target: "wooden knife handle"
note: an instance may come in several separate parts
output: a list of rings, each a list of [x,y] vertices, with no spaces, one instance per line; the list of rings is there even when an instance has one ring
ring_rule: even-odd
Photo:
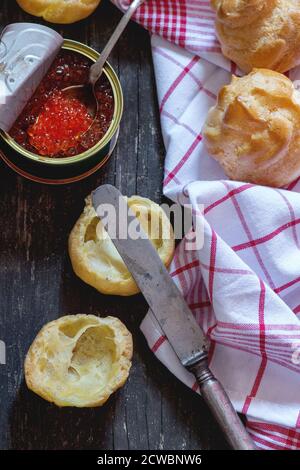
[[[202,396],[209,407],[225,435],[230,446],[235,450],[255,450],[256,448],[238,415],[233,407],[227,394],[221,384],[213,375],[208,367],[207,358],[206,358],[188,368],[195,376],[198,382]]]

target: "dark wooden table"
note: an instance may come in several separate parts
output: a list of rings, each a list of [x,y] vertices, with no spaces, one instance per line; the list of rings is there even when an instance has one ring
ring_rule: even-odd
[[[139,325],[147,310],[146,304],[141,296],[126,298],[103,296],[76,278],[71,267],[67,251],[68,234],[83,208],[85,196],[94,188],[105,182],[115,184],[124,193],[149,197],[157,202],[161,201],[164,149],[161,137],[149,36],[141,27],[131,23],[110,60],[121,79],[125,97],[125,110],[118,146],[105,168],[84,182],[64,187],[49,187],[32,183],[17,176],[1,162],[0,167],[0,215],[1,219],[0,242],[0,340],[5,341],[7,349],[7,365],[0,365],[0,449],[105,449],[170,450],[225,449],[226,445],[203,401],[171,375],[149,350]],[[133,366],[129,379],[124,388],[111,397],[106,405],[98,409],[58,409],[28,391],[24,383],[23,362],[29,346],[40,328],[47,322],[69,313],[95,313],[101,315],[115,315],[122,320],[133,334],[135,347]],[[106,0],[102,4],[94,15],[80,24],[56,28],[64,36],[84,42],[99,50],[103,47],[113,27],[120,17],[119,11]],[[21,11],[13,0],[2,0],[0,10],[0,27],[12,22],[37,20]]]

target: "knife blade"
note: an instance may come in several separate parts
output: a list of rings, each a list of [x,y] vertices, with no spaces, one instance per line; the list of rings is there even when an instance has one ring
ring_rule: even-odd
[[[161,327],[167,334],[169,341],[185,368],[203,355],[204,336],[176,285],[170,279],[170,275],[161,260],[156,250],[141,227],[137,228],[141,236],[137,239],[132,239],[128,232],[131,222],[136,219],[135,214],[128,212],[128,222],[126,227],[122,226],[122,240],[119,236],[120,230],[116,227],[116,237],[112,240],[121,257],[137,283]],[[116,220],[119,220],[123,195],[112,186],[106,185],[99,188],[92,195],[94,208],[98,208],[105,203],[114,207],[116,214]],[[177,341],[180,336],[181,340]],[[126,208],[127,203],[125,199]]]
[[[91,194],[94,208],[106,228],[110,232],[108,213],[113,208],[114,216],[114,224],[111,239],[129,271],[135,280],[148,303],[150,308],[184,367],[194,374],[198,382],[202,396],[211,409],[225,434],[230,445],[236,450],[251,450],[255,449],[254,445],[233,407],[224,389],[208,368],[204,334],[195,320],[181,293],[173,281],[153,245],[139,223],[134,212],[127,205],[127,199],[112,185],[102,185]],[[132,237],[130,230],[134,221],[137,237]],[[126,220],[124,216],[124,205],[126,209]]]

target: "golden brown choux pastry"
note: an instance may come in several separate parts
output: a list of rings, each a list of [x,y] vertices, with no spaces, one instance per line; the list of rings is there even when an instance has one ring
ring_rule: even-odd
[[[107,233],[104,229],[92,205],[91,197],[87,197],[84,211],[79,219],[76,223],[69,237],[69,252],[73,268],[77,276],[103,294],[107,294],[125,296],[130,296],[139,292],[139,289],[124,263]],[[157,229],[158,238],[151,240],[157,250],[161,259],[166,266],[169,266],[173,257],[175,247],[174,234],[169,219],[161,208],[151,200],[137,196],[128,197],[128,205],[137,215],[144,230],[149,234],[150,222],[152,222]]]
[[[28,13],[42,18],[49,22],[61,24],[67,24],[76,22],[85,18],[92,14],[99,4],[101,0],[17,0],[17,2],[22,9]]]
[[[300,174],[300,93],[294,87],[292,82],[285,75],[266,69],[255,69],[248,75],[241,78],[233,77],[231,83],[220,90],[217,103],[209,112],[203,130],[204,142],[210,155],[214,157],[222,166],[226,174],[234,180],[245,181],[270,186],[281,187],[295,180]]]
[[[25,377],[28,388],[46,400],[60,407],[95,407],[103,405],[116,390],[123,386],[127,379],[131,365],[133,347],[132,342],[132,336],[121,321],[113,317],[100,318],[93,315],[86,315],[80,314],[66,316],[45,325],[39,333],[30,348],[25,361]]]
[[[221,44],[223,54],[234,62],[245,72],[249,72],[254,68],[267,68],[281,72],[287,71],[300,63],[300,0],[211,0],[211,4],[216,11],[216,31]]]

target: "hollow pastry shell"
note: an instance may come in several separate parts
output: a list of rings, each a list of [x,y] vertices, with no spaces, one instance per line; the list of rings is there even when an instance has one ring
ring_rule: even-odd
[[[78,314],[66,316],[46,324],[38,334],[31,346],[25,359],[25,377],[28,388],[46,400],[60,407],[97,407],[103,405],[116,390],[123,386],[127,379],[131,365],[133,347],[131,334],[119,319],[112,317],[100,318],[93,315]]]
[[[40,17],[49,22],[61,24],[68,24],[76,22],[85,18],[92,14],[99,4],[101,0],[17,0],[17,2],[24,11],[35,16]]]
[[[281,187],[290,183],[300,176],[300,93],[294,87],[292,82],[285,75],[266,69],[256,69],[248,75],[241,78],[233,77],[231,83],[220,90],[217,103],[209,112],[203,130],[204,143],[210,155],[220,163],[229,177],[235,180],[248,182],[277,187]]]
[[[216,32],[221,44],[223,54],[238,65],[241,70],[248,73],[254,68],[267,68],[281,72],[287,71],[300,63],[300,0],[211,0],[211,4],[216,11]]]
[[[97,289],[100,293],[113,295],[128,296],[133,295],[139,292],[139,289],[124,263],[113,244],[110,238],[103,228],[101,223],[92,205],[91,197],[87,197],[86,204],[83,213],[75,225],[69,237],[69,252],[73,268],[78,277],[88,284]],[[148,199],[137,196],[133,196],[128,199],[128,205],[137,215],[144,229],[148,232],[148,216],[155,223],[159,224],[161,228],[158,238],[152,241],[157,250],[160,257],[165,266],[169,266],[173,257],[175,247],[174,234],[169,220],[164,211],[156,204]]]

